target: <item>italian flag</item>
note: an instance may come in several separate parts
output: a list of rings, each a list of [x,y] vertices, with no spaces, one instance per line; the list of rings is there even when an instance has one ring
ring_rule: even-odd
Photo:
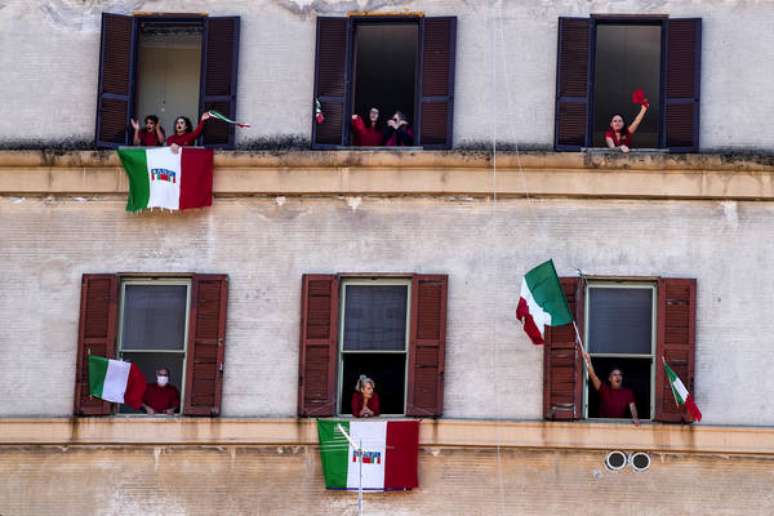
[[[146,379],[136,364],[93,355],[89,355],[89,380],[90,394],[95,397],[115,403],[125,403],[136,410],[141,408],[146,385]]]
[[[681,406],[685,406],[686,409],[695,421],[701,421],[702,415],[692,396],[688,391],[681,380],[664,359],[662,358],[666,375],[675,398],[676,403]]]
[[[118,155],[129,179],[129,195],[126,210],[134,212],[150,208],[160,208],[172,210],[181,210],[208,206],[212,205],[213,153],[212,149],[180,147],[178,153],[173,153],[170,147],[157,147],[155,148],[119,148]]]
[[[515,317],[522,322],[523,328],[534,344],[538,345],[544,344],[545,326],[559,326],[567,324],[573,321],[552,260],[548,260],[529,271],[524,277]]]
[[[417,467],[419,428],[419,420],[376,421],[318,419],[317,424],[320,447],[320,453],[326,488],[331,489],[354,489],[381,490],[412,489],[418,486]]]

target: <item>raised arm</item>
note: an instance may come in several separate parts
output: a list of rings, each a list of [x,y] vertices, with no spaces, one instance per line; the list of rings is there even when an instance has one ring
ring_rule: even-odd
[[[629,125],[628,130],[630,134],[634,134],[637,130],[645,115],[648,109],[648,104],[644,102],[641,107],[640,111],[633,122]]]
[[[602,383],[596,374],[594,369],[589,355],[587,351],[582,351],[584,362],[586,366],[590,379],[594,387],[598,392],[601,387]]]
[[[132,118],[130,119],[131,125],[134,131],[133,134],[133,144],[136,145],[140,145],[141,142],[140,137],[140,132],[139,134],[140,129],[139,122]]]

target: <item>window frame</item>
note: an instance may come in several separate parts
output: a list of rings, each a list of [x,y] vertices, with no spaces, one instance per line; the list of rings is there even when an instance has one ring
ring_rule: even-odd
[[[118,319],[115,356],[122,361],[124,352],[135,353],[166,353],[178,355],[182,355],[182,371],[179,389],[180,397],[180,406],[175,416],[182,416],[186,393],[188,349],[189,331],[190,327],[192,288],[192,278],[178,277],[148,278],[119,276]],[[182,351],[176,350],[123,350],[123,337],[125,306],[125,293],[127,285],[163,285],[186,286],[185,318]],[[131,417],[142,417],[148,414],[136,414],[120,413],[120,404],[114,404],[113,415]]]
[[[405,417],[408,398],[408,387],[411,321],[411,301],[412,279],[408,277],[392,277],[381,276],[368,279],[360,277],[342,277],[340,280],[338,333],[337,338],[337,398],[336,409],[337,417],[355,417],[349,414],[342,414],[342,407],[345,400],[343,379],[344,373],[344,354],[367,354],[371,353],[398,354],[403,354],[405,358],[404,365],[404,396],[403,403],[404,411],[400,414],[381,414],[380,417],[395,418]],[[388,350],[374,351],[344,351],[344,339],[346,307],[346,289],[347,285],[363,285],[368,286],[397,285],[406,287],[406,323],[404,341],[405,346],[403,351],[392,351]]]
[[[637,289],[651,290],[651,353],[647,355],[643,354],[603,353],[589,353],[590,357],[611,358],[625,359],[629,358],[644,359],[651,358],[649,388],[650,392],[649,413],[647,418],[640,416],[640,421],[654,421],[655,416],[656,372],[656,363],[658,323],[657,317],[658,307],[658,287],[656,281],[610,281],[588,280],[584,286],[584,306],[583,337],[585,346],[590,350],[590,341],[589,336],[591,311],[590,306],[591,300],[590,292],[592,288]],[[583,367],[583,419],[595,422],[611,421],[615,422],[626,421],[622,419],[590,417],[588,413],[589,405],[589,378],[587,369]],[[604,382],[606,378],[599,378]]]

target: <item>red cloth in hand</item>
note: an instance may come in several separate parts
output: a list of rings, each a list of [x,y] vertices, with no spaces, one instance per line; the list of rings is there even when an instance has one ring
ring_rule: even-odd
[[[645,107],[649,107],[649,100],[645,97],[644,92],[642,88],[637,88],[639,89],[634,90],[632,94],[632,103],[641,105]]]

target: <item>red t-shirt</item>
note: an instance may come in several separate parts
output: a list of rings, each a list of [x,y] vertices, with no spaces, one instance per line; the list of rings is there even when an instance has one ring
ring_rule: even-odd
[[[625,132],[620,133],[620,136],[617,136],[615,132],[611,129],[607,130],[605,134],[605,139],[609,138],[613,140],[615,146],[617,147],[622,145],[626,145],[627,147],[631,147],[632,141],[632,136],[633,136],[628,127],[627,127]]]
[[[354,144],[357,146],[381,146],[383,142],[383,135],[381,131],[375,127],[370,126],[366,126],[362,118],[358,116],[357,118],[352,119],[352,123],[351,123],[354,135]]]
[[[352,413],[354,417],[360,417],[359,414],[363,407],[363,396],[361,392],[355,391],[353,394],[351,403]],[[368,408],[374,413],[374,417],[380,415],[380,403],[378,395],[375,391],[368,403]]]
[[[183,135],[174,134],[170,135],[167,139],[166,143],[169,145],[176,144],[180,146],[185,146],[192,145],[195,141],[200,135],[204,127],[205,120],[200,120],[196,128],[192,132],[181,134]]]
[[[599,417],[606,418],[623,418],[627,417],[627,411],[629,404],[635,402],[633,393],[630,389],[622,387],[619,389],[613,389],[604,382],[598,392],[600,400],[599,411]]]
[[[163,141],[159,141],[156,134],[156,131],[150,132],[144,129],[139,131],[140,146],[158,146],[163,145]]]
[[[151,407],[154,411],[161,412],[170,409],[177,409],[180,404],[179,392],[177,388],[171,385],[160,387],[157,383],[147,385],[143,399],[143,403]]]

